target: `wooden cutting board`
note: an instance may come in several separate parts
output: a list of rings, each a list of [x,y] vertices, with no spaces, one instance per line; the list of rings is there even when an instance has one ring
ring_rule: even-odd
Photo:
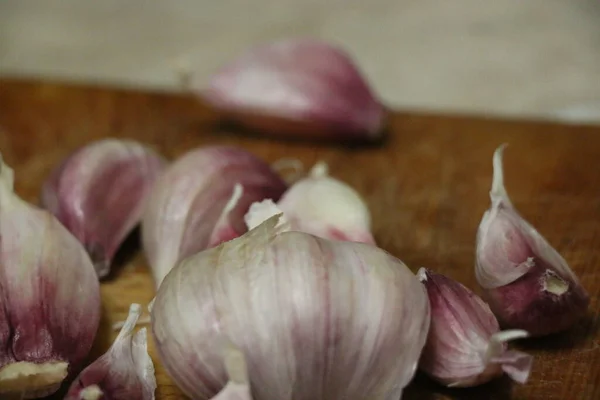
[[[566,258],[591,295],[590,315],[566,334],[518,343],[518,347],[536,356],[530,380],[526,385],[512,385],[506,378],[474,389],[443,389],[419,374],[406,393],[404,399],[518,399],[527,400],[600,399],[600,325],[599,320],[600,264],[600,128],[549,123],[396,112],[390,119],[390,136],[384,146],[364,148],[289,142],[240,135],[216,125],[217,117],[194,99],[184,96],[4,79],[0,81],[0,148],[7,162],[15,168],[17,192],[30,201],[37,202],[41,183],[51,169],[73,150],[91,141],[109,136],[130,138],[151,144],[172,159],[197,146],[217,143],[241,146],[271,162],[287,156],[299,159],[308,167],[318,160],[326,160],[333,175],[347,182],[364,195],[372,211],[375,236],[380,246],[403,260],[414,271],[423,265],[449,275],[472,288],[476,288],[473,270],[475,235],[481,217],[489,204],[492,153],[500,143],[509,143],[505,156],[505,176],[508,192],[516,206]],[[130,302],[146,305],[153,297],[153,285],[143,256],[133,239],[111,279],[102,283],[103,320],[91,357],[96,357],[107,349],[116,335],[110,324],[125,319]],[[185,398],[171,382],[151,345],[151,353],[157,368],[157,400]]]

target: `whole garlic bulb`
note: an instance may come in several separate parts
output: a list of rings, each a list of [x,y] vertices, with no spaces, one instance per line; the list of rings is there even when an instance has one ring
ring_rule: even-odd
[[[403,389],[413,377],[421,351],[425,343],[430,321],[429,303],[424,288],[402,262],[384,251],[368,244],[327,240],[304,233],[287,231],[286,223],[279,214],[240,237],[185,259],[172,270],[161,285],[152,308],[152,327],[160,358],[172,378],[187,395],[195,399],[209,399],[225,388],[228,381],[223,359],[223,346],[230,341],[244,353],[254,400],[399,399]]]

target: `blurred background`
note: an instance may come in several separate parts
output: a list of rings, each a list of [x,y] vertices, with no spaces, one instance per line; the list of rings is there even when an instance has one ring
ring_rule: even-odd
[[[383,100],[396,107],[433,111],[539,118],[600,124],[600,0],[498,0],[494,1],[464,0],[184,0],[158,1],[124,0],[0,0],[0,75],[52,78],[163,90],[178,90],[177,69],[182,62],[190,65],[197,79],[204,80],[221,65],[252,45],[282,37],[309,36],[325,39],[344,47],[354,58]]]

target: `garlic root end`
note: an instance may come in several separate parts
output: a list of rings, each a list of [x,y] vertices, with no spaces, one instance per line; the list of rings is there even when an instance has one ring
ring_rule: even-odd
[[[21,394],[23,398],[42,397],[52,394],[58,389],[68,373],[68,362],[48,362],[40,364],[29,362],[20,361],[6,365],[0,369],[0,394]]]

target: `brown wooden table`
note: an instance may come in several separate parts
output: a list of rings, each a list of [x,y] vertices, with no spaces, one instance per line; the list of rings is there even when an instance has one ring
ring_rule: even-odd
[[[284,141],[239,135],[216,124],[217,117],[193,98],[175,95],[4,79],[0,83],[0,151],[15,171],[17,192],[30,201],[37,201],[41,183],[50,169],[71,151],[90,141],[108,136],[133,138],[155,146],[171,159],[196,146],[217,143],[241,146],[272,162],[283,157],[296,157],[309,166],[317,160],[326,160],[333,175],[346,181],[365,195],[373,215],[375,236],[380,246],[402,259],[415,271],[421,266],[434,268],[455,278],[472,288],[476,287],[473,270],[475,235],[482,214],[489,205],[488,193],[491,182],[491,158],[495,147],[507,141],[510,145],[505,152],[505,172],[507,188],[516,206],[567,259],[591,295],[590,315],[567,334],[519,343],[519,347],[535,355],[535,362],[529,383],[525,385],[512,385],[505,379],[473,389],[444,390],[420,374],[406,392],[405,399],[558,399],[600,399],[600,327],[598,310],[600,287],[600,128],[549,123],[396,112],[390,117],[390,137],[383,146],[345,148],[340,146]],[[116,334],[110,327],[112,323],[125,318],[129,304],[136,301],[146,305],[153,297],[153,284],[142,255],[133,243],[133,251],[126,252],[111,280],[102,283],[104,319],[91,357],[106,351]],[[167,376],[151,345],[151,352],[157,368],[157,400],[185,398]]]

